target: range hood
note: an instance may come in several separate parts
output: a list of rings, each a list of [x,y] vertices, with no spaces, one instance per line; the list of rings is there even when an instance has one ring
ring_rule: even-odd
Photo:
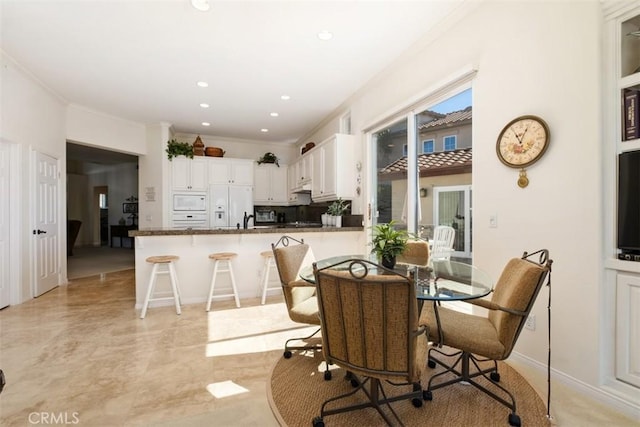
[[[296,189],[292,191],[293,193],[302,194],[310,194],[311,192],[311,185],[309,182],[308,184],[304,184],[303,186]]]

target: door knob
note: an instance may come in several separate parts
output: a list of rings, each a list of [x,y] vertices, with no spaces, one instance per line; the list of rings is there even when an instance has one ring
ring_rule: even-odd
[[[38,229],[37,232],[38,235],[42,234],[46,234],[47,232],[44,230],[42,230]]]

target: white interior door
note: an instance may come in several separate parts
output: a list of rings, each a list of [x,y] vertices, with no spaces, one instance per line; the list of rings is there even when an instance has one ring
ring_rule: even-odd
[[[59,241],[58,230],[59,226],[58,209],[59,204],[58,195],[59,170],[57,159],[56,159],[36,151],[35,156],[36,180],[35,185],[35,213],[33,235],[35,241],[34,252],[35,279],[34,296],[39,296],[57,286],[59,281],[60,266]]]
[[[9,144],[0,142],[0,308],[8,306],[10,302],[10,260],[9,241],[10,235],[9,214],[10,210],[9,177],[10,165]]]

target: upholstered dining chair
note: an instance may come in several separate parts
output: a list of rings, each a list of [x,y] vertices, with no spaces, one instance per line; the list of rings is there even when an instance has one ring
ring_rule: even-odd
[[[321,322],[323,342],[323,354],[328,364],[335,364],[346,370],[351,381],[356,388],[345,394],[329,399],[322,404],[320,415],[313,420],[314,427],[324,426],[324,416],[367,408],[375,408],[388,425],[392,425],[393,421],[381,405],[386,405],[397,421],[402,423],[389,403],[401,400],[410,400],[415,407],[420,407],[425,396],[419,381],[427,354],[428,345],[425,326],[419,326],[416,293],[413,281],[409,278],[365,260],[352,259],[320,269],[313,263]],[[367,402],[335,408],[334,402],[353,395],[362,390],[368,398]],[[407,385],[411,391],[388,397],[382,386],[383,381],[395,385]]]
[[[317,350],[321,349],[321,344],[308,344],[295,346],[289,343],[297,341],[305,341],[316,335],[320,330],[320,321],[316,296],[316,289],[314,285],[299,278],[299,273],[302,268],[311,265],[315,260],[313,253],[309,245],[300,240],[285,235],[272,245],[272,249],[283,291],[285,302],[290,319],[297,323],[313,325],[317,325],[318,329],[310,336],[298,338],[291,338],[285,342],[284,357],[289,359],[292,355],[292,350]]]
[[[432,245],[431,246],[431,260],[449,260],[454,250],[453,248],[455,239],[455,230],[453,227],[440,225],[434,228]]]
[[[429,264],[430,253],[428,241],[416,239],[417,240],[407,240],[407,245],[404,251],[396,257],[396,261],[401,264],[405,264],[425,267]]]
[[[463,381],[473,385],[510,409],[508,421],[511,426],[520,426],[521,422],[520,418],[516,413],[516,403],[512,394],[499,384],[500,378],[496,361],[505,360],[511,353],[541,288],[549,276],[552,263],[547,250],[545,249],[529,254],[525,252],[521,258],[513,258],[508,262],[495,286],[490,300],[482,299],[466,301],[489,310],[486,316],[467,314],[441,306],[424,304],[420,321],[428,326],[429,338],[436,344],[450,347],[459,351],[450,354],[435,347],[429,349],[428,366],[434,368],[438,363],[446,370],[431,377],[426,392],[427,401],[433,398],[433,390]],[[474,379],[483,376],[496,392],[502,390],[502,397]],[[444,381],[439,380],[444,374],[455,373],[455,378]],[[445,361],[438,356],[456,357],[453,362]],[[480,367],[479,362],[493,362],[487,367]]]

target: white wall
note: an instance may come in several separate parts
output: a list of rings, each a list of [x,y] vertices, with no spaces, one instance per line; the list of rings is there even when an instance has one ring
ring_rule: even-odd
[[[18,265],[12,263],[11,267],[18,271],[11,271],[12,277],[16,277],[19,285],[12,289],[11,303],[16,304],[32,298],[32,272],[30,247],[32,243],[32,201],[29,190],[30,180],[34,174],[29,166],[31,157],[34,151],[39,151],[58,159],[59,170],[64,171],[66,167],[65,155],[66,151],[65,124],[65,104],[60,98],[47,90],[36,80],[23,70],[9,57],[0,50],[0,84],[2,96],[0,96],[0,135],[4,141],[18,146],[16,157],[21,164],[19,175],[10,177],[18,188],[11,193],[15,195],[9,202],[19,204],[18,208],[12,207],[12,212],[18,212],[10,220],[12,230],[19,230],[16,237],[11,239],[11,252],[20,254]],[[66,254],[66,205],[60,202],[57,213],[60,226],[58,230],[60,254]],[[66,192],[63,180],[59,180],[59,200],[64,201]],[[61,268],[61,275],[66,278],[66,261]]]
[[[88,109],[74,104],[68,106],[66,116],[66,135],[68,140],[75,141],[90,145],[130,154],[141,155],[146,153],[146,129],[145,125],[125,120]]]
[[[474,262],[497,278],[508,259],[541,248],[547,248],[555,262],[553,273],[553,367],[567,375],[592,386],[598,386],[602,375],[598,331],[601,316],[613,316],[613,312],[599,313],[601,250],[599,234],[602,224],[600,184],[602,179],[601,163],[600,60],[601,9],[598,1],[552,2],[517,1],[474,4],[439,37],[425,40],[346,104],[352,115],[352,125],[357,132],[405,105],[408,101],[450,79],[461,70],[472,67],[478,70],[472,83],[474,116],[473,134],[474,148],[473,186],[474,192]],[[495,155],[495,144],[502,127],[514,117],[526,114],[540,115],[550,126],[551,144],[544,158],[528,170],[530,184],[525,190],[517,186],[518,171],[503,166]],[[543,289],[533,311],[537,318],[537,330],[522,332],[516,351],[545,364],[547,352],[546,312],[548,289]],[[309,137],[319,139],[337,129],[337,117]],[[489,228],[489,215],[498,215],[498,228]]]

